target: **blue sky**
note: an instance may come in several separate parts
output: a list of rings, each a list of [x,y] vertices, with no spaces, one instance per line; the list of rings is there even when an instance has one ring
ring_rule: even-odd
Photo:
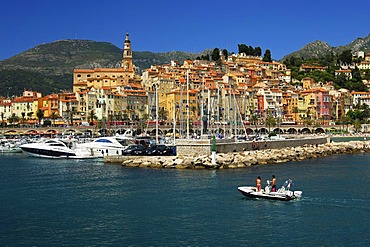
[[[333,46],[345,45],[357,38],[367,36],[370,32],[370,22],[368,12],[370,8],[370,1],[318,0],[303,1],[295,0],[268,0],[260,1],[238,0],[196,0],[159,0],[153,1],[135,0],[0,0],[1,11],[0,20],[0,60],[8,58],[41,44],[64,39],[84,39],[110,42],[122,49],[126,31],[130,34],[133,51],[143,51],[164,52],[177,50],[191,52],[200,52],[206,49],[220,48],[233,52],[238,52],[238,44],[244,44],[262,48],[263,53],[267,48],[271,50],[273,59],[280,59],[285,55],[300,49],[305,45],[316,40],[322,40]]]

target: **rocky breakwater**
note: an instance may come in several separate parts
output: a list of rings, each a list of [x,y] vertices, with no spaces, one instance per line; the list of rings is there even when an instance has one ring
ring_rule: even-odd
[[[216,154],[216,163],[213,164],[210,156],[203,155],[199,156],[195,155],[183,156],[133,156],[105,157],[104,161],[107,163],[118,163],[124,166],[131,167],[160,168],[196,169],[222,169],[243,168],[255,165],[261,165],[285,163],[292,161],[298,161],[336,154],[340,154],[361,153],[370,152],[370,142],[356,141],[350,142],[331,143],[316,145],[307,145],[299,147],[289,147],[278,149],[272,149],[248,151],[228,153],[220,153]]]

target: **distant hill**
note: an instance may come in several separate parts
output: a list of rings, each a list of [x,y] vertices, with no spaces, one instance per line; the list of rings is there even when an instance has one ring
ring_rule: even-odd
[[[81,68],[90,69],[98,67],[119,67],[122,59],[122,50],[111,43],[103,42],[97,42],[89,40],[62,40],[40,45],[5,60],[0,61],[0,95],[20,95],[24,89],[30,89],[39,91],[46,94],[72,88],[72,77],[74,68]],[[140,72],[154,64],[161,64],[168,63],[172,60],[177,60],[182,62],[186,59],[194,59],[200,54],[195,54],[177,51],[161,53],[145,52],[137,52],[133,51],[133,62],[138,68]]]
[[[83,68],[90,69],[98,67],[119,67],[122,57],[122,49],[108,42],[99,42],[88,40],[62,40],[44,44],[42,44],[10,58],[5,60],[0,61],[0,96],[5,96],[20,95],[25,88],[47,94],[60,91],[65,89],[72,90],[72,78],[74,68]],[[338,54],[344,50],[349,49],[356,51],[361,50],[366,52],[370,52],[370,35],[364,38],[358,38],[349,44],[344,46],[332,47],[329,44],[322,41],[316,41],[306,45],[302,49],[285,56],[281,61],[283,61],[293,56],[306,58],[318,58],[331,53]],[[186,59],[194,59],[199,56],[204,55],[211,51],[205,51],[199,54],[177,51],[160,53],[156,53],[148,51],[141,52],[133,51],[133,62],[140,72],[154,64],[163,64],[168,63],[172,60],[176,60],[182,62]]]
[[[342,46],[335,47],[331,47],[328,43],[321,41],[315,41],[306,45],[301,49],[285,56],[280,60],[283,61],[292,57],[297,57],[306,59],[315,58],[320,58],[332,53],[333,55],[337,55],[341,53],[345,50],[359,51],[370,52],[370,34],[364,38],[358,38],[349,44]]]

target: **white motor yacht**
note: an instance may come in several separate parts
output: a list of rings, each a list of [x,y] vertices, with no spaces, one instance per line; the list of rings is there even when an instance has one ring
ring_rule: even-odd
[[[77,147],[88,148],[86,149],[91,149],[94,154],[101,157],[106,156],[111,156],[122,155],[122,152],[128,145],[133,144],[133,139],[131,138],[126,137],[122,136],[114,136],[110,137],[101,137],[97,138],[91,142],[85,143],[77,144]]]
[[[100,155],[94,155],[93,149],[82,148],[76,147],[75,143],[71,143],[71,142],[67,144],[61,140],[55,139],[49,139],[42,142],[30,143],[21,145],[20,147],[24,153],[30,156],[46,158],[66,158],[79,159],[94,158],[98,158]]]

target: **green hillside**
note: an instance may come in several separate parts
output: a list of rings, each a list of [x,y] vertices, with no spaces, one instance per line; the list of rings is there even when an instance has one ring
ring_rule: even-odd
[[[73,70],[77,68],[91,69],[99,67],[119,67],[122,59],[122,50],[111,43],[86,40],[61,40],[50,43],[37,46],[24,52],[5,60],[0,61],[0,95],[4,96],[19,95],[26,89],[30,89],[47,94],[66,89],[71,91]],[[133,62],[140,72],[154,64],[161,64],[168,63],[174,59],[182,62],[185,59],[193,59],[198,55],[185,52],[168,52],[164,53],[142,52],[137,52],[133,51]]]
[[[42,44],[10,58],[5,60],[0,61],[0,96],[5,96],[20,95],[24,89],[39,91],[44,94],[55,93],[61,90],[72,90],[73,70],[77,68],[85,69],[119,67],[122,59],[122,49],[108,42],[99,42],[88,40],[61,40],[45,44]],[[330,59],[337,57],[344,51],[348,50],[370,52],[370,35],[364,38],[358,38],[349,44],[344,46],[332,47],[327,43],[320,41],[312,42],[301,49],[286,56],[281,60],[292,68],[295,79],[310,75],[303,75],[297,71],[299,64],[309,62],[314,62],[318,61],[322,63],[327,61],[331,70],[335,69]],[[170,63],[171,60],[176,60],[182,63],[186,59],[194,59],[202,55],[210,53],[212,51],[205,51],[199,54],[178,51],[159,53],[154,53],[149,51],[139,52],[133,51],[133,63],[138,69],[139,73],[152,65]],[[320,75],[316,78],[325,78],[332,79],[333,72],[328,70],[328,74]]]

